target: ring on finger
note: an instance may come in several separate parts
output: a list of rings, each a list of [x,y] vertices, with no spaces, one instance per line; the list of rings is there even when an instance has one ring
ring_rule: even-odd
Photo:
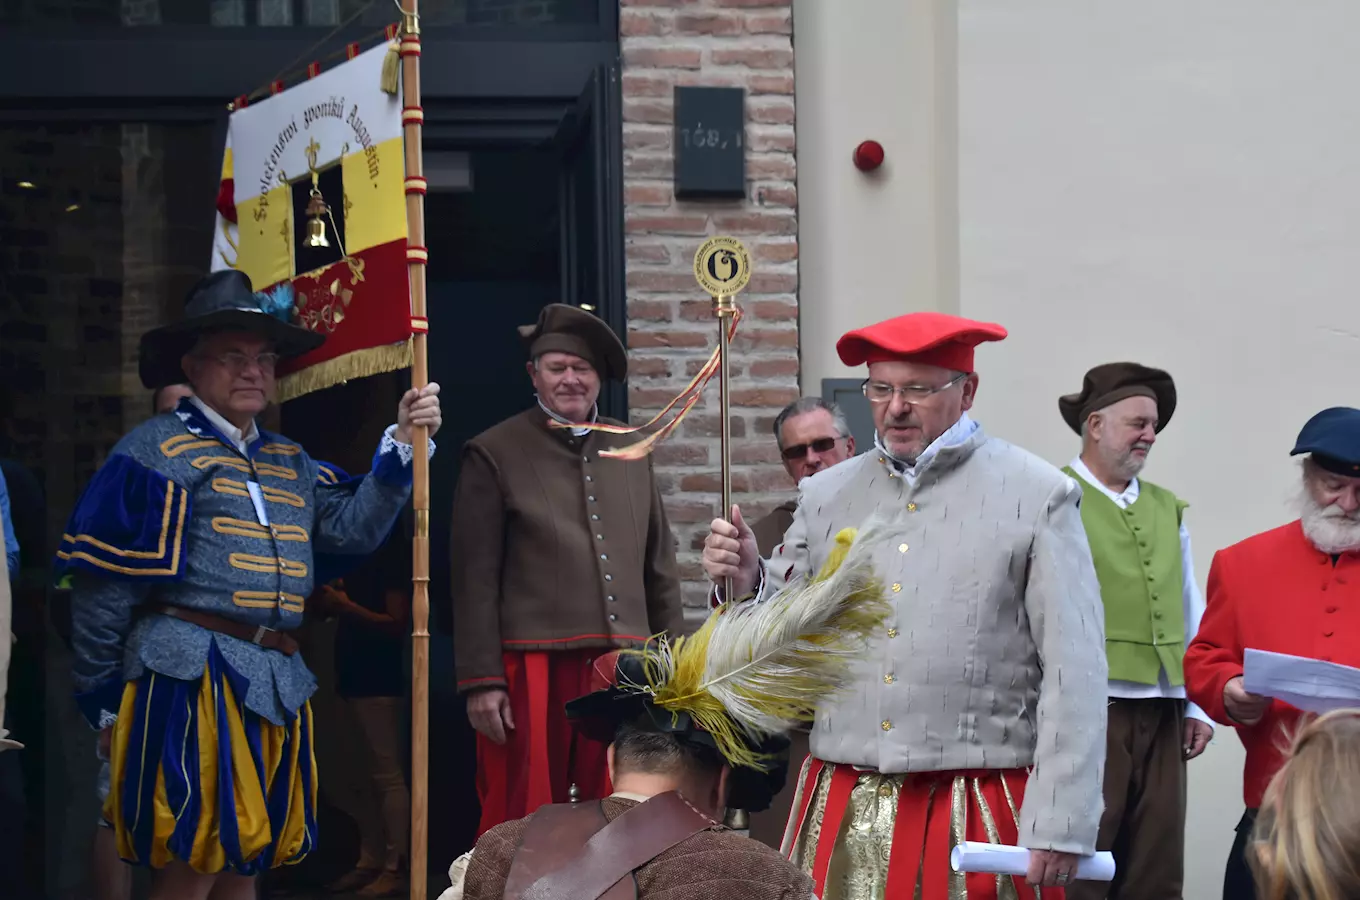
[[[1059,885],[1065,885],[1070,879],[1070,874],[1066,872],[1061,872],[1057,874],[1055,881]]]

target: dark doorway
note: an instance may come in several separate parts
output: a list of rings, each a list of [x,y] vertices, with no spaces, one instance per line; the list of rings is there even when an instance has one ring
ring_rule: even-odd
[[[441,884],[451,859],[472,846],[479,812],[475,788],[475,742],[463,701],[454,693],[450,577],[450,518],[463,442],[533,403],[524,349],[516,327],[534,322],[543,306],[558,301],[591,308],[623,334],[621,180],[610,176],[620,152],[616,67],[601,67],[547,137],[490,146],[471,135],[426,148],[429,155],[467,154],[467,187],[427,194],[427,217],[430,377],[439,383],[446,410],[439,451],[431,467],[431,578],[432,616],[431,753],[431,806],[431,885]],[[626,395],[619,389],[600,399],[603,414],[626,417]]]
[[[7,129],[0,182],[0,372],[17,398],[3,425],[5,450],[35,470],[47,491],[46,530],[59,534],[75,498],[118,436],[148,414],[150,401],[130,366],[141,331],[178,314],[185,291],[207,267],[227,99],[265,83],[294,59],[299,67],[391,20],[391,11],[331,31],[361,0],[324,4],[287,0],[95,2],[0,0],[0,119]],[[456,1],[426,12],[422,72],[426,157],[463,152],[474,178],[468,190],[433,190],[427,198],[431,376],[444,386],[445,424],[432,472],[430,896],[438,896],[451,860],[471,845],[477,819],[472,735],[453,687],[447,522],[462,442],[533,401],[514,327],[532,321],[543,304],[557,300],[592,307],[621,334],[625,333],[617,0],[511,3]],[[47,645],[46,663],[27,664],[47,721],[46,774],[34,769],[34,833],[46,813],[45,896],[86,894],[95,811],[93,740],[69,701],[69,650],[47,622],[27,647]],[[328,389],[284,408],[280,430],[349,471],[363,471],[407,377],[399,372]],[[277,872],[282,882],[314,881],[354,856],[355,830],[323,809],[322,845],[311,867]],[[307,648],[307,659],[333,694],[332,660]],[[617,387],[601,398],[604,413],[626,417],[625,392]],[[354,735],[318,733],[326,752],[343,754]],[[342,789],[335,769],[322,761],[322,786]],[[221,22],[207,15],[209,6],[243,11]],[[24,713],[11,676],[11,714]],[[160,12],[132,22],[132,8]],[[53,76],[35,80],[23,75],[40,69]],[[43,741],[30,736],[30,760]],[[318,8],[340,10],[322,22]],[[495,6],[515,14],[481,15]]]

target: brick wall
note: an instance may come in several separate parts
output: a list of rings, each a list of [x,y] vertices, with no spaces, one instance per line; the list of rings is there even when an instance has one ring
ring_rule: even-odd
[[[738,301],[745,315],[732,355],[733,491],[745,514],[753,521],[786,497],[793,486],[778,462],[771,426],[778,409],[798,396],[798,266],[792,17],[790,0],[622,0],[620,24],[623,62],[624,150],[631,409],[635,422],[646,421],[687,383],[717,342],[710,301],[692,280],[692,257],[706,235],[725,233],[740,238],[752,252],[754,275]],[[671,189],[674,85],[742,86],[747,90],[747,197],[740,201],[677,201]],[[687,603],[701,605],[708,589],[698,559],[707,525],[720,508],[718,387],[715,382],[676,435],[656,453],[656,465],[679,546]]]

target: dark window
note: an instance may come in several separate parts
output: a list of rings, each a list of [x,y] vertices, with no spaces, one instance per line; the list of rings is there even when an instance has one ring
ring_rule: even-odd
[[[367,0],[0,0],[0,25],[57,27],[74,25],[95,26],[210,25],[220,27],[250,27],[335,26],[357,15],[362,23],[380,27],[399,18],[390,0],[371,3]],[[422,27],[601,25],[601,0],[443,0],[426,3],[422,18]]]

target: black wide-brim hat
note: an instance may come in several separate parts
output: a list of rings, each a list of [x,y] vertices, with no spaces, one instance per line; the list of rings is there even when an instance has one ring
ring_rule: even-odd
[[[567,717],[582,736],[605,743],[612,743],[620,726],[631,725],[641,730],[670,734],[682,743],[720,751],[712,735],[698,727],[687,713],[676,714],[653,705],[649,694],[628,686],[646,684],[642,658],[633,654],[610,653],[595,661],[596,673],[608,686],[566,703]],[[732,766],[728,782],[729,789],[728,806],[752,812],[766,811],[787,781],[791,741],[785,736],[777,735],[758,743],[747,739],[749,745],[763,757],[764,771],[738,765]]]
[[[1154,399],[1158,410],[1158,424],[1155,431],[1159,432],[1169,424],[1177,404],[1177,393],[1173,379],[1166,371],[1131,362],[1115,362],[1095,366],[1084,375],[1082,390],[1078,393],[1059,397],[1060,412],[1064,420],[1075,433],[1080,434],[1083,426],[1090,414],[1132,396],[1146,396]]]
[[[240,271],[228,269],[211,273],[197,282],[188,295],[182,319],[147,332],[141,337],[139,353],[139,373],[144,386],[152,390],[185,381],[181,360],[202,334],[219,331],[240,331],[254,333],[270,341],[281,358],[295,357],[315,349],[323,343],[324,336],[276,317],[265,310],[247,275]]]

